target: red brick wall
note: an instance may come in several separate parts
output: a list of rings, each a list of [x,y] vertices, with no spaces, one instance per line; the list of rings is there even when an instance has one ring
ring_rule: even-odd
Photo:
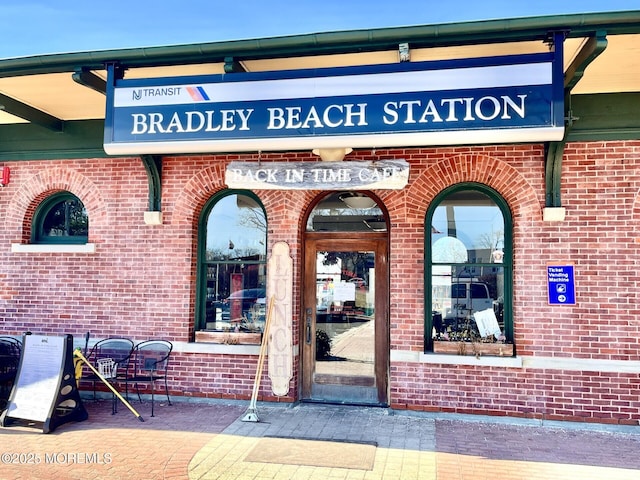
[[[397,363],[392,366],[392,408],[423,411],[521,417],[541,419],[637,425],[639,420],[640,396],[640,380],[638,374],[582,372],[564,370],[520,369],[450,365],[426,367],[417,367],[413,364]]]
[[[375,191],[390,214],[390,326],[392,350],[421,352],[423,348],[424,216],[429,203],[444,187],[460,182],[482,182],[502,194],[512,210],[514,230],[514,333],[519,356],[640,361],[640,322],[636,268],[639,259],[640,237],[636,232],[640,211],[640,142],[567,144],[562,167],[562,202],[568,211],[565,223],[542,222],[545,193],[544,151],[541,145],[381,150],[351,153],[347,159],[405,158],[411,163],[410,184],[404,191]],[[0,190],[0,262],[0,334],[41,333],[69,333],[81,339],[88,330],[96,338],[119,334],[139,340],[158,336],[182,343],[193,339],[198,216],[207,200],[224,186],[224,165],[231,160],[258,160],[258,155],[194,156],[164,158],[162,173],[162,226],[144,225],[143,216],[148,207],[148,180],[140,158],[6,162],[12,169],[11,183]],[[423,364],[393,362],[390,373],[391,405],[400,408],[623,422],[640,419],[639,383],[635,374]],[[57,190],[70,190],[83,201],[90,215],[89,241],[96,244],[96,254],[11,253],[10,243],[28,243],[32,213],[43,197]],[[176,353],[171,391],[185,395],[247,399],[250,395],[257,358],[253,356]],[[318,192],[288,191],[257,191],[267,211],[269,243],[288,241],[294,261],[294,300],[300,296],[301,238],[306,209]],[[575,262],[576,306],[548,306],[546,294],[546,262]],[[261,155],[260,162],[317,160],[306,153]],[[296,399],[299,368],[295,357],[292,387],[287,402]],[[294,308],[294,345],[298,342],[298,313]],[[261,392],[268,398],[269,386],[266,374]]]
[[[491,186],[506,199],[512,210],[514,229],[514,328],[517,354],[526,356],[635,361],[640,360],[640,330],[637,269],[639,263],[638,196],[640,189],[640,142],[611,142],[595,144],[568,144],[562,167],[562,203],[567,209],[566,222],[543,223],[541,210],[544,206],[544,160],[542,148],[534,146],[437,150],[409,156],[423,167],[414,170],[407,196],[405,214],[392,212],[391,349],[421,351],[423,322],[422,260],[424,253],[421,233],[426,209],[432,198],[446,186],[463,181],[477,181]],[[576,371],[395,363],[391,367],[391,397],[393,407],[433,411],[443,411],[636,424],[640,418],[640,375],[597,371]],[[546,262],[571,262],[575,264],[576,306],[550,306],[547,301]]]

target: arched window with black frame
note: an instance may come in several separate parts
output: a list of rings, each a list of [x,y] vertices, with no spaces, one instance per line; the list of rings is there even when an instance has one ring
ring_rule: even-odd
[[[196,317],[196,330],[232,332],[263,332],[266,317],[266,266],[267,224],[265,211],[258,198],[252,192],[228,190],[214,196],[205,206],[200,217],[198,239],[198,267]]]
[[[37,244],[85,244],[88,240],[89,219],[83,203],[73,194],[65,191],[54,194],[48,197],[39,205],[34,214],[32,226],[31,242]]]
[[[425,277],[425,351],[433,351],[434,341],[482,342],[513,343],[512,292],[512,220],[507,203],[496,191],[484,185],[476,183],[465,183],[449,187],[440,193],[431,204],[426,214]]]

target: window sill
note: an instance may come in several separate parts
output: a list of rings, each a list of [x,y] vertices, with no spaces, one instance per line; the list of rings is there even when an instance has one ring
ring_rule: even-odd
[[[13,243],[11,246],[11,253],[77,253],[92,254],[96,252],[96,245],[92,243],[80,244],[23,244]]]
[[[239,344],[235,345],[211,343],[207,342],[174,342],[174,352],[193,354],[235,355],[259,355],[261,348],[259,345],[245,345]]]
[[[420,357],[420,363],[437,364],[460,365],[486,366],[522,368],[523,364],[522,358],[516,357],[504,357],[484,355],[479,357],[473,356],[466,356],[446,354],[431,353],[423,354]]]
[[[391,350],[391,362],[399,362],[429,364],[450,365],[490,366],[513,368],[523,368],[523,361],[522,357],[506,357],[483,355],[479,357],[473,356],[467,356],[451,354],[429,353],[411,351]]]
[[[230,345],[260,345],[262,342],[262,333],[236,332],[204,331],[195,331],[195,343],[210,343]]]

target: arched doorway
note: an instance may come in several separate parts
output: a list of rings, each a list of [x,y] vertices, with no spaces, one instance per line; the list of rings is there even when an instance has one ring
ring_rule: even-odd
[[[302,400],[328,403],[388,405],[389,335],[388,223],[386,215],[377,201],[365,193],[338,192],[326,195],[317,202],[308,215],[304,240],[304,259],[302,321]]]

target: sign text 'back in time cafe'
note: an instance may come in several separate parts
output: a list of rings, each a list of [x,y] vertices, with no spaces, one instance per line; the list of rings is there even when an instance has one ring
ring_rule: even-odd
[[[152,79],[115,79],[113,67],[109,71],[104,147],[107,154],[136,154],[243,151],[262,150],[284,151],[301,149],[350,147],[355,148],[433,145],[555,141],[563,138],[562,69],[557,56],[552,52],[542,54],[355,67]]]

